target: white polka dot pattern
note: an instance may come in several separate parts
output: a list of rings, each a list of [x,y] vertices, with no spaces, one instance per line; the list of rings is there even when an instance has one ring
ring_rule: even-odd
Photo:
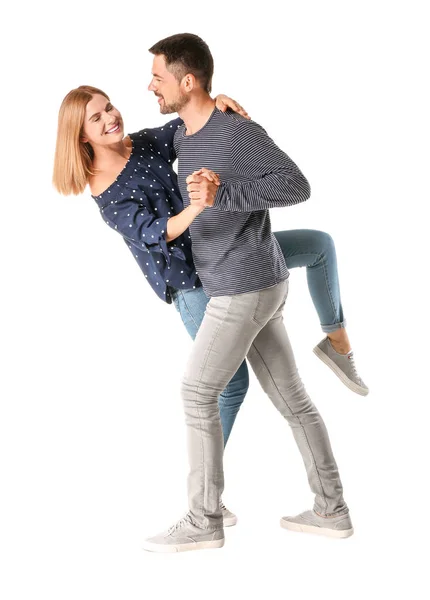
[[[130,136],[132,143],[132,153],[124,168],[118,175],[114,183],[100,195],[94,198],[106,223],[113,229],[120,233],[156,294],[165,302],[171,303],[171,289],[192,289],[200,285],[195,269],[192,256],[190,236],[188,230],[173,243],[166,243],[167,220],[170,216],[177,214],[184,208],[177,184],[176,174],[168,163],[174,160],[173,136],[178,126],[183,123],[180,119],[176,119],[162,128],[146,129]]]

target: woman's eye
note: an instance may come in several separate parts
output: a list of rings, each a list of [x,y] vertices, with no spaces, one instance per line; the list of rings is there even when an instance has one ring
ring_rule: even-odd
[[[106,110],[107,110],[107,112],[111,111],[113,108],[113,106],[111,105],[109,105]]]

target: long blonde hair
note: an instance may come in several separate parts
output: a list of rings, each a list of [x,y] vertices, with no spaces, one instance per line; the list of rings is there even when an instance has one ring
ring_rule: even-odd
[[[90,143],[82,141],[84,119],[87,104],[95,94],[100,94],[110,100],[106,93],[97,88],[90,86],[81,86],[70,91],[63,100],[59,111],[57,137],[53,173],[53,184],[60,193],[66,195],[82,193],[87,185],[89,178],[93,174],[92,167],[94,153]]]

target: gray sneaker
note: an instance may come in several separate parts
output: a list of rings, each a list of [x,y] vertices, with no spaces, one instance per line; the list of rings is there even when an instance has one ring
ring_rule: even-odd
[[[143,545],[143,549],[152,552],[167,553],[214,548],[221,548],[224,544],[224,534],[223,529],[213,530],[201,529],[195,526],[191,521],[188,514],[166,531],[146,540]]]
[[[352,350],[345,355],[336,352],[327,336],[314,348],[314,352],[339,378],[349,389],[358,394],[365,396],[369,393],[369,390],[357,372]]]
[[[224,504],[221,499],[220,504],[220,508],[222,513],[223,519],[223,525],[224,527],[228,527],[236,525],[237,521],[237,516],[229,510],[228,510]]]
[[[354,532],[351,520],[349,514],[344,514],[337,517],[330,517],[326,518],[318,516],[314,511],[310,510],[302,513],[294,517],[283,517],[280,522],[281,527],[294,531],[307,532],[337,538],[346,538],[351,536]]]

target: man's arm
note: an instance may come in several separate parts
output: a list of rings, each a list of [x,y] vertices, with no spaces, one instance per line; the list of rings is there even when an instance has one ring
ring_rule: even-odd
[[[232,171],[246,177],[247,181],[222,182],[216,191],[213,184],[199,176],[187,179],[189,190],[195,193],[190,197],[194,204],[198,198],[197,191],[206,192],[210,190],[213,193],[205,194],[206,204],[226,211],[247,212],[294,205],[307,200],[310,196],[310,185],[298,167],[273,141],[261,126],[251,121],[240,121],[237,125],[235,133],[232,137],[230,148],[230,162]]]

